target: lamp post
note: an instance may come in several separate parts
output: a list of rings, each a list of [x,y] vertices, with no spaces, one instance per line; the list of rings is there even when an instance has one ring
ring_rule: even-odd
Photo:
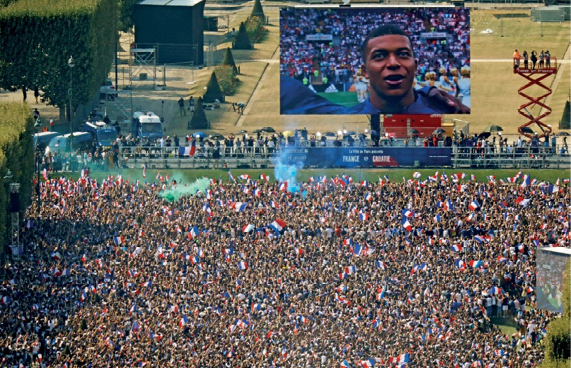
[[[19,196],[20,183],[16,182],[12,182],[13,175],[11,171],[12,170],[8,170],[4,178],[5,182],[9,182],[9,199],[10,197],[9,211],[11,218],[11,224],[9,245],[11,249],[13,255],[19,255],[21,250],[20,251],[19,236],[19,213],[20,209]]]
[[[70,88],[69,92],[70,104],[70,134],[73,133],[73,119],[74,115],[73,104],[73,68],[75,67],[75,63],[73,57],[74,56],[71,56],[68,61],[68,65],[70,68],[71,75],[70,80]],[[73,149],[72,136],[70,136],[70,151],[73,152]]]

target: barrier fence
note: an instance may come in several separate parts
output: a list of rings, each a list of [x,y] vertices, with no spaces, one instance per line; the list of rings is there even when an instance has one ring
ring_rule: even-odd
[[[544,168],[571,169],[571,158],[565,146],[551,147],[487,147],[483,148],[450,146],[427,147],[407,146],[383,146],[373,147],[365,145],[349,146],[344,145],[339,147],[322,146],[250,147],[221,146],[217,149],[213,148],[197,149],[193,156],[189,156],[189,147],[171,147],[125,146],[119,148],[119,152],[115,160],[120,167],[141,168],[144,164],[148,169],[177,168],[183,169],[204,168],[266,168],[273,167],[278,163],[310,168],[324,167],[357,168],[392,167],[444,167],[467,168]]]

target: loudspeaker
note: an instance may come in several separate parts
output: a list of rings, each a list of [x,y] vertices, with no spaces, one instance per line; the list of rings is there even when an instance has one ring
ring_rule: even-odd
[[[10,212],[14,213],[15,212],[19,212],[20,208],[19,193],[10,193]]]

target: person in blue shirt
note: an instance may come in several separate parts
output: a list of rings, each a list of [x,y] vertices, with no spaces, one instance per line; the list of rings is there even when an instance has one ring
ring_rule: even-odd
[[[362,55],[364,62],[362,69],[363,74],[369,81],[369,97],[363,102],[351,107],[345,107],[331,102],[315,93],[294,79],[285,76],[281,76],[280,105],[281,114],[434,114],[465,114],[470,112],[470,108],[462,104],[460,100],[434,87],[424,87],[416,91],[413,87],[417,69],[417,64],[411,42],[406,34],[400,27],[389,24],[374,29],[363,42]]]

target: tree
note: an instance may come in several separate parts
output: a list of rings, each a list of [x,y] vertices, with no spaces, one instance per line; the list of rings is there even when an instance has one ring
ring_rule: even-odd
[[[209,129],[209,123],[204,110],[203,105],[203,98],[198,98],[196,102],[195,110],[192,118],[189,124],[189,129]]]
[[[73,106],[77,106],[88,101],[97,91],[109,72],[115,49],[117,13],[116,0],[26,0],[20,0],[10,4],[0,12],[0,28],[2,32],[0,39],[0,87],[11,90],[27,88],[32,90],[35,85],[43,92],[43,96],[49,104],[61,107],[68,105],[71,77],[73,72]],[[72,70],[67,63],[72,55],[75,61],[75,66]]]
[[[217,79],[215,72],[212,72],[211,77],[206,87],[207,88],[206,92],[203,97],[204,101],[208,103],[213,103],[217,98],[220,102],[224,102],[225,100],[224,94],[223,94]]]
[[[570,349],[571,343],[571,332],[569,328],[571,321],[571,297],[570,293],[571,285],[571,262],[567,263],[565,278],[563,281],[564,286],[562,295],[563,307],[563,313],[561,317],[551,321],[547,328],[545,355],[545,359],[541,368],[562,367],[569,367],[571,360],[571,353]]]
[[[266,19],[265,16],[262,5],[260,0],[255,0],[254,6],[252,11],[250,17],[254,17],[256,16],[260,18],[263,22]]]
[[[133,16],[135,4],[141,0],[120,0],[119,7],[119,18],[118,29],[123,32],[127,32],[133,28],[134,24]]]
[[[238,32],[233,43],[233,49],[242,49],[249,50],[253,49],[253,48],[248,35],[243,21],[240,25]]]
[[[222,65],[227,65],[232,67],[234,74],[236,74],[238,73],[236,65],[230,48],[228,47],[226,50],[223,61],[222,60]]]

